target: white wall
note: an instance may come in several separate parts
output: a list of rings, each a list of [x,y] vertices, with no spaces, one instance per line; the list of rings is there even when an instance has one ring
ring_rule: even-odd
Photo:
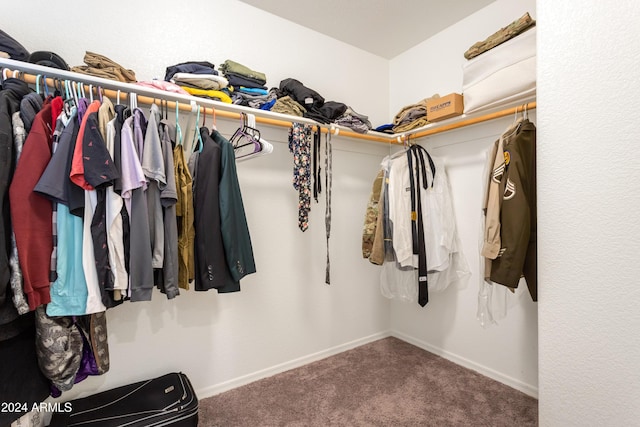
[[[541,25],[539,29],[538,78],[539,132],[538,145],[538,211],[540,283],[539,324],[540,350],[540,423],[544,426],[637,426],[640,419],[640,382],[637,377],[640,364],[640,309],[640,294],[638,290],[640,242],[640,191],[639,110],[640,88],[638,78],[640,51],[637,44],[640,3],[628,1],[611,4],[592,0],[581,3],[579,7],[572,1],[540,0],[538,8]]]
[[[72,398],[80,393],[89,393],[176,370],[187,372],[201,398],[240,384],[386,334],[389,326],[389,305],[377,289],[377,270],[362,258],[360,246],[364,211],[380,159],[389,148],[380,145],[335,138],[331,249],[332,285],[324,285],[325,249],[324,199],[318,204],[313,203],[309,230],[303,233],[297,228],[297,193],[292,186],[292,157],[287,148],[287,129],[260,126],[264,137],[276,145],[273,154],[239,164],[239,175],[258,271],[241,281],[242,292],[230,294],[184,292],[172,302],[157,292],[150,303],[129,303],[108,311],[111,371],[106,375],[85,380],[62,398]],[[72,65],[81,64],[85,49],[101,53],[136,71],[140,80],[164,75],[165,66],[189,60],[208,60],[217,65],[230,58],[267,74],[269,86],[277,86],[282,78],[294,77],[331,99],[344,102],[382,124],[386,118],[388,100],[387,61],[232,0],[189,2],[191,10],[170,1],[154,1],[153,8],[143,7],[144,2],[111,1],[108,5],[79,1],[66,1],[54,20],[41,1],[21,1],[4,5],[1,27],[32,51],[42,49],[56,52]],[[218,127],[228,137],[238,127],[238,123],[218,119]]]
[[[474,43],[484,39],[500,28],[520,17],[527,11],[536,20],[536,0],[497,0],[489,5],[428,39],[411,49],[392,59],[390,63],[390,91],[389,116],[393,118],[402,107],[419,101],[436,93],[442,96],[453,92],[462,93],[462,67],[466,60],[462,54]]]
[[[60,12],[54,17],[45,11],[49,3],[38,0],[26,0],[15,2],[8,2],[0,18],[3,30],[21,42],[29,51],[46,50],[60,54],[70,66],[82,65],[85,51],[91,51],[105,55],[123,66],[135,70],[138,80],[163,79],[167,66],[186,61],[205,60],[218,66],[229,58],[267,75],[267,87],[278,86],[281,80],[292,76],[318,92],[326,99],[345,103],[361,114],[368,115],[374,127],[387,122],[388,88],[388,61],[235,0],[199,0],[180,3],[168,0],[157,0],[152,2],[116,0],[100,4],[78,0],[66,0],[60,4]]]
[[[420,141],[434,155],[445,158],[454,200],[458,229],[471,270],[472,275],[465,289],[450,288],[441,293],[431,295],[429,304],[424,308],[395,301],[391,305],[391,328],[393,333],[411,342],[510,385],[531,395],[537,395],[538,382],[537,353],[537,304],[532,302],[528,293],[524,293],[509,311],[506,319],[489,328],[484,329],[476,318],[479,277],[478,240],[480,229],[480,209],[482,201],[482,177],[485,151],[509,125],[513,118],[508,117],[484,124],[427,138]],[[521,1],[498,0],[392,60],[390,65],[391,111],[392,116],[404,105],[412,103],[436,93],[443,95],[453,92],[461,93],[463,54],[468,47],[528,12],[536,19],[536,9],[534,0]],[[530,117],[536,123],[534,111]]]

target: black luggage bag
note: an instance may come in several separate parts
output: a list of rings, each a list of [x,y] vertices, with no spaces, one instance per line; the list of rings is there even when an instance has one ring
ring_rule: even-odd
[[[50,427],[74,426],[79,427],[158,427],[162,426],[181,427],[198,427],[198,400],[190,382],[186,375],[182,373],[171,373],[160,377],[123,386],[83,398],[73,400],[61,408],[69,408],[70,412],[55,412],[50,423]]]

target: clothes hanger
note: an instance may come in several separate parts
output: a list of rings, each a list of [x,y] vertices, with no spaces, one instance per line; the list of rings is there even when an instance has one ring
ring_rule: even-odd
[[[213,130],[217,131],[216,116],[216,111],[214,107],[211,107],[212,111],[212,130]]]
[[[251,114],[248,114],[247,127],[245,128],[249,130],[249,136],[252,141],[238,146],[234,148],[234,153],[236,161],[243,161],[251,158],[273,153],[273,145],[261,137],[259,130],[255,128],[255,115]]]
[[[197,150],[200,154],[201,153],[203,148],[203,142],[200,130],[197,127],[197,123],[199,122],[201,107],[198,106],[197,114],[196,119],[196,125],[197,141]],[[204,126],[204,116],[203,118],[203,128]]]
[[[131,92],[128,94],[130,106],[129,104],[130,109],[132,112],[136,109],[138,108],[137,101],[137,95],[135,92]]]
[[[45,97],[49,97],[50,94],[49,91],[47,83],[47,76],[45,75],[43,75],[43,88],[45,95]]]
[[[521,107],[523,108],[521,112],[522,114],[518,117],[518,107],[516,107],[514,117],[514,121],[510,127],[501,135],[501,138],[505,140],[516,134],[519,130],[521,126],[526,119],[525,115],[526,103]]]
[[[77,100],[74,95],[73,85],[70,80],[64,80],[64,85],[65,99],[63,102],[63,108],[67,117],[71,117],[73,115],[77,113]]]
[[[53,79],[54,93],[54,97],[61,96],[62,96],[62,87],[60,79],[58,79],[57,77]]]
[[[80,90],[80,84],[77,82],[72,82],[72,86],[74,89],[74,97],[76,102],[76,106],[79,106],[79,100],[83,98],[82,97]]]
[[[37,74],[36,77],[36,92],[39,96],[40,94],[40,80],[42,76],[41,74]]]
[[[260,131],[255,128],[255,115],[242,112],[240,113],[241,119],[241,126],[235,131],[230,140],[234,147],[235,148],[239,148],[248,145],[259,143],[260,135]],[[253,123],[248,123],[249,119]]]
[[[181,146],[182,146],[182,133],[181,128],[179,122],[179,104],[176,100],[175,105],[175,112],[176,118],[175,120],[176,124],[175,129],[176,127],[176,138],[175,136],[176,141],[176,145]]]

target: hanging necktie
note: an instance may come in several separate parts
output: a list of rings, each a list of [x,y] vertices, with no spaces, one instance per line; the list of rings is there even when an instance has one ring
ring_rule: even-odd
[[[325,136],[325,200],[326,202],[325,219],[327,255],[326,260],[326,268],[325,283],[330,285],[330,269],[329,246],[329,242],[331,226],[331,201],[332,179],[332,144],[330,131]]]
[[[428,281],[427,277],[428,269],[426,255],[424,235],[424,221],[421,203],[421,184],[425,191],[428,187],[427,176],[424,154],[427,156],[433,176],[431,185],[433,188],[433,181],[435,178],[435,166],[429,153],[422,147],[418,145],[412,145],[407,152],[407,157],[410,176],[411,204],[412,238],[413,246],[413,253],[418,255],[418,304],[423,307],[428,303]],[[414,160],[416,170],[414,175]]]
[[[299,192],[298,211],[298,225],[301,231],[306,231],[308,227],[308,215],[310,210],[311,188],[311,166],[310,162],[311,152],[312,126],[308,124],[297,123],[293,123],[289,131],[289,149],[294,158],[294,165],[293,169],[294,173],[293,182],[293,186]]]
[[[314,200],[318,203],[318,195],[322,192],[321,177],[321,170],[320,157],[321,153],[320,149],[321,139],[321,129],[318,125],[314,134],[313,151],[313,190]]]

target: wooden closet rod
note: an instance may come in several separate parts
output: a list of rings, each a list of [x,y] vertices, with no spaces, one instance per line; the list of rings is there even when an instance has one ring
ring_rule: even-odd
[[[120,91],[120,98],[127,99],[130,92],[135,92],[139,102],[149,105],[155,103],[159,105],[165,100],[168,107],[190,112],[192,111],[191,101],[196,102],[203,113],[231,119],[241,119],[241,112],[255,115],[257,123],[287,128],[291,127],[294,122],[311,124],[320,127],[321,133],[329,133],[367,141],[401,145],[408,141],[469,126],[520,112],[524,109],[532,110],[536,108],[536,101],[479,116],[467,118],[463,116],[458,120],[445,124],[432,123],[422,128],[399,134],[385,134],[376,132],[366,133],[358,133],[341,126],[323,126],[312,120],[301,117],[293,121],[284,119],[291,117],[282,114],[235,105],[187,95],[179,94],[129,83],[125,83],[73,72],[8,59],[0,58],[0,65],[3,69],[3,75],[12,76],[16,73],[20,73],[20,77],[27,83],[35,85],[37,80],[46,76],[46,84],[53,89],[55,79],[62,81],[68,80],[76,84],[81,83],[95,91],[95,96],[98,96],[98,88],[102,88],[102,94],[116,100]]]

